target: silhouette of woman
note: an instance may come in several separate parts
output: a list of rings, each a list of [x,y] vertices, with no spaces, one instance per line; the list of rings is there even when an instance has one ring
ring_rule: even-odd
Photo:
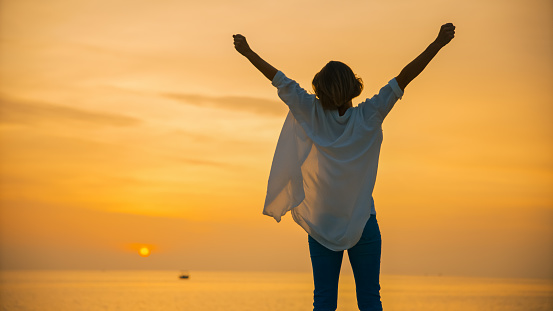
[[[312,82],[314,94],[309,94],[295,82],[265,61],[249,47],[245,37],[239,34],[233,35],[235,49],[249,60],[278,89],[278,95],[289,108],[277,145],[270,173],[263,213],[273,217],[278,221],[290,210],[293,218],[307,233],[314,280],[314,310],[336,310],[339,277],[343,254],[347,249],[355,280],[358,306],[360,310],[382,310],[379,281],[381,249],[381,238],[372,193],[374,187],[382,138],[382,122],[397,101],[402,97],[405,87],[420,74],[437,53],[454,38],[455,25],[448,23],[441,26],[437,38],[417,57],[401,70],[399,75],[388,82],[377,94],[353,107],[352,99],[360,95],[364,84],[345,63],[330,61],[315,76]]]

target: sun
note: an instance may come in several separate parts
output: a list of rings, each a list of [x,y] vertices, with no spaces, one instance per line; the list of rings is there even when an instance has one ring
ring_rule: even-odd
[[[143,257],[147,257],[149,256],[151,252],[149,248],[145,247],[143,247],[139,249],[139,255]]]

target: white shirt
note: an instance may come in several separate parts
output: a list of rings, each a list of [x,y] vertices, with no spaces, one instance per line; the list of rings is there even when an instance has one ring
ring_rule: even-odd
[[[380,149],[383,138],[381,125],[385,117],[403,93],[394,78],[375,95],[356,106],[347,109],[344,115],[340,116],[337,110],[325,110],[315,95],[307,93],[296,81],[287,78],[280,70],[273,79],[272,83],[278,90],[279,97],[288,105],[290,110],[284,123],[276,148],[269,178],[263,214],[273,216],[279,223],[282,216],[291,210],[293,218],[307,233],[324,246],[335,251],[349,249],[359,241],[369,216],[376,214],[372,194],[376,178]]]

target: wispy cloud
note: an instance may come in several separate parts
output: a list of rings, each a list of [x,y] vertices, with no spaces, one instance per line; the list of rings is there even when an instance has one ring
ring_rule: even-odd
[[[226,96],[218,97],[195,94],[164,93],[163,96],[169,98],[174,99],[189,105],[214,107],[233,110],[245,111],[258,114],[283,117],[285,115],[288,108],[284,103],[280,101],[261,98],[242,96]]]
[[[236,165],[235,165],[228,163],[200,159],[190,158],[177,158],[178,161],[193,165],[198,165],[215,167],[226,168],[236,168]]]
[[[112,126],[134,126],[139,125],[143,121],[132,117],[122,115],[90,111],[82,109],[59,105],[21,100],[0,96],[0,122],[4,123],[21,124],[34,124],[42,122],[77,123]]]

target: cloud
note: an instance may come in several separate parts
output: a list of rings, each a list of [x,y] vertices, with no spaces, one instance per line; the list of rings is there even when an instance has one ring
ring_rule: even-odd
[[[4,123],[21,124],[34,124],[42,122],[63,123],[77,123],[94,125],[117,126],[135,126],[143,122],[139,119],[122,115],[91,111],[70,107],[45,103],[33,102],[3,97],[0,97],[0,122]]]
[[[280,101],[261,98],[242,96],[226,96],[218,97],[195,94],[164,93],[163,96],[169,98],[177,100],[189,105],[213,107],[231,110],[245,111],[257,114],[281,117],[285,115],[288,108],[284,103]]]
[[[236,165],[233,165],[229,163],[228,163],[206,160],[191,158],[177,158],[178,161],[193,165],[209,166],[213,167],[230,168],[236,168]]]

